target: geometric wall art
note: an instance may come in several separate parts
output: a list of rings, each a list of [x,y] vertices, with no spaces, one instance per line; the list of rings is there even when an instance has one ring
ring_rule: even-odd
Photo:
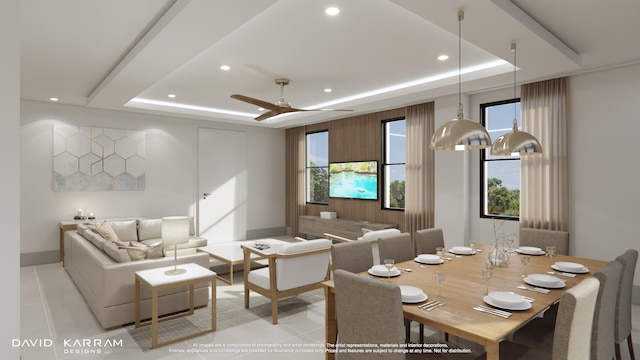
[[[53,191],[141,191],[145,189],[146,172],[145,132],[141,131],[75,126],[60,124],[54,124],[53,139]]]

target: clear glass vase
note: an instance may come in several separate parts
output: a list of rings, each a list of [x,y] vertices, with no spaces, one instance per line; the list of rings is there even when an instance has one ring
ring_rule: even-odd
[[[507,266],[509,258],[508,253],[504,249],[504,248],[499,245],[497,241],[496,241],[495,245],[489,250],[488,255],[488,260],[492,266],[497,267]]]

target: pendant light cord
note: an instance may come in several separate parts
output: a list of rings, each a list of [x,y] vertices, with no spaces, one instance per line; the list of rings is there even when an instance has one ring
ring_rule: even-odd
[[[517,131],[518,126],[517,125],[517,106],[515,101],[516,97],[516,74],[517,70],[516,61],[516,44],[514,41],[511,45],[511,50],[513,53],[513,64],[514,68],[513,75],[513,94],[514,104],[513,109],[514,113],[513,126],[513,132]]]
[[[461,95],[461,37],[461,24],[464,17],[464,11],[460,10],[458,13],[458,58],[458,102],[459,100],[457,115],[458,119],[462,119],[464,117],[463,112],[462,100]]]

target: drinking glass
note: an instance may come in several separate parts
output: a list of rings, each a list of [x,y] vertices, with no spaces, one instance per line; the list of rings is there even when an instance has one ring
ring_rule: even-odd
[[[489,281],[492,277],[493,271],[491,268],[483,268],[482,271],[482,277],[485,281],[486,286],[485,295],[488,295],[489,291],[488,285]]]
[[[440,299],[441,295],[441,285],[445,280],[445,273],[446,272],[437,270],[436,272],[435,270],[435,279],[437,283],[438,281],[438,296]]]
[[[521,261],[524,265],[524,277],[528,276],[527,271],[527,266],[530,262],[531,259],[529,255],[522,255],[521,257]]]
[[[552,245],[547,245],[546,248],[547,255],[551,260],[555,255],[556,247]]]
[[[388,271],[388,278],[390,278],[391,272],[391,270],[394,266],[394,260],[392,259],[384,259],[384,264]]]
[[[473,254],[477,253],[475,251],[475,247],[477,243],[478,242],[474,240],[470,240],[469,243],[469,247],[470,247],[472,251],[472,255]]]
[[[444,253],[444,248],[442,247],[436,247],[436,255],[440,257],[441,258],[443,257]]]
[[[515,250],[511,248],[514,242],[514,239],[512,238],[508,238],[506,239],[506,243],[508,246],[508,253],[512,253],[516,251]]]

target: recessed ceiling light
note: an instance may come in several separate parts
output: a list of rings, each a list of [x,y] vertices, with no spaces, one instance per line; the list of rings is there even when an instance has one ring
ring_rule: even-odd
[[[330,7],[326,9],[325,12],[327,15],[334,16],[338,14],[339,14],[340,10],[338,8],[334,7]]]
[[[220,65],[220,69],[226,71],[230,70],[230,66],[226,65],[222,65],[221,67]]]
[[[437,59],[441,61],[447,60],[449,58],[448,55],[439,55]]]
[[[325,87],[324,92],[328,93],[332,92],[332,89],[328,88],[326,88]]]
[[[176,96],[176,94],[168,94],[167,96],[170,98],[175,98]]]
[[[49,99],[50,101],[55,102],[59,101],[59,98],[54,97],[50,97]]]

